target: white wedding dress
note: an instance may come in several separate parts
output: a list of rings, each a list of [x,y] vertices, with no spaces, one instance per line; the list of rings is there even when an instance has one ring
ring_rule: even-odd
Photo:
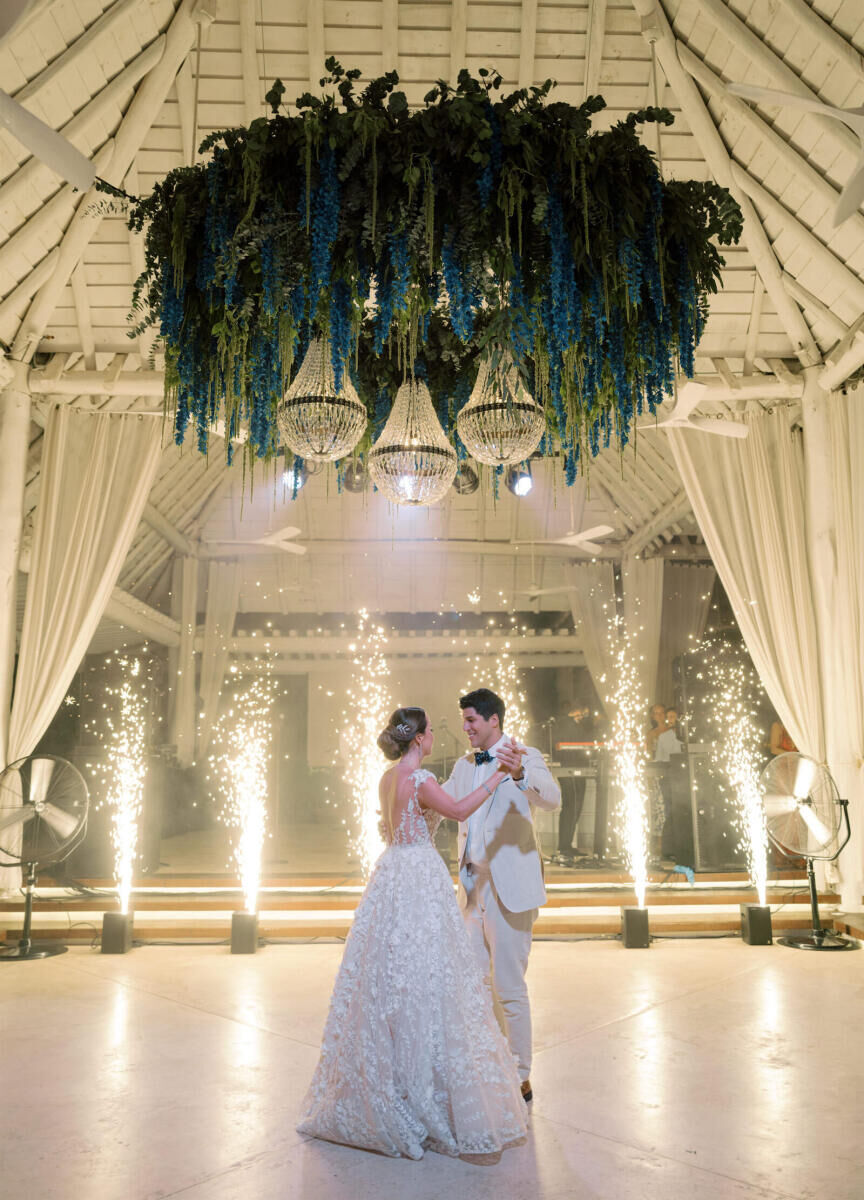
[[[321,1056],[303,1106],[299,1132],[393,1156],[420,1159],[427,1148],[450,1156],[491,1154],[524,1140],[528,1121],[515,1063],[494,1017],[491,1000],[476,963],[446,867],[432,841],[442,816],[420,807],[417,788],[431,773],[421,769],[413,773],[413,786],[389,845],[380,856],[358,907],[334,987],[323,1038]]]

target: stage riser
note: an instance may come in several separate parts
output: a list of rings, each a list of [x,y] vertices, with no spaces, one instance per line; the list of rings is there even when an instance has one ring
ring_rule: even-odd
[[[225,941],[227,953],[230,940],[230,920],[222,914],[218,919],[193,921],[154,921],[149,918],[135,922],[133,937],[136,944],[151,941]],[[657,912],[649,908],[650,931],[653,937],[686,933],[700,934],[741,933],[740,912],[704,914]],[[560,918],[541,916],[534,926],[534,937],[619,935],[621,926],[620,913],[616,910],[604,915],[586,913],[575,917]],[[259,924],[259,937],[279,940],[344,939],[350,930],[350,920],[345,918],[317,921],[296,920],[270,921],[264,915]],[[70,928],[65,924],[42,925],[34,921],[34,939],[84,944],[99,938],[99,926]],[[796,906],[792,910],[772,915],[773,930],[806,929],[810,924],[810,911],[807,905]],[[858,937],[864,936],[864,929],[849,928],[847,917],[838,917],[833,927]],[[11,943],[15,942],[19,931],[10,924],[3,935]],[[832,927],[831,919],[826,914],[823,918],[826,927]]]
[[[648,902],[651,907],[666,907],[721,904],[726,905],[755,904],[759,901],[754,890],[702,890],[683,887],[663,892],[648,892]],[[242,911],[245,907],[241,894],[232,895],[151,897],[138,895],[133,898],[133,911],[154,913],[168,909],[195,912],[221,911],[227,909]],[[277,910],[306,911],[337,911],[356,908],[361,897],[357,893],[345,896],[321,896],[263,895],[259,897],[259,911]],[[637,901],[634,891],[623,890],[598,890],[550,894],[544,909],[581,907],[587,909],[611,905],[635,905]],[[112,898],[83,897],[76,900],[66,900],[64,907],[71,914],[83,911],[107,912],[116,910],[116,901]],[[801,883],[790,896],[789,888],[768,891],[768,901],[778,904],[794,898],[806,899],[808,893],[806,883]],[[0,901],[0,913],[23,913],[23,901]],[[57,902],[35,900],[33,906],[34,913],[58,912]],[[840,902],[836,893],[820,893],[820,904],[832,905]]]

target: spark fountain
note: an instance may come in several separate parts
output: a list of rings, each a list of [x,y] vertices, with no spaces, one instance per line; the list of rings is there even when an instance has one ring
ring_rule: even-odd
[[[383,628],[371,624],[366,609],[358,612],[358,630],[356,639],[351,643],[353,674],[346,692],[347,706],[343,714],[340,744],[346,763],[342,777],[350,790],[354,811],[354,829],[352,833],[352,848],[361,862],[364,879],[368,877],[374,863],[385,846],[379,828],[379,780],[387,764],[377,745],[378,734],[386,725],[394,705],[387,684],[389,669],[386,657],[387,639]]]
[[[255,953],[258,940],[258,920],[257,909],[263,845],[266,837],[268,785],[272,737],[272,710],[276,687],[274,679],[265,669],[249,678],[238,677],[238,684],[229,707],[221,715],[216,725],[212,742],[214,749],[209,757],[210,779],[220,801],[219,818],[234,834],[232,857],[239,876],[246,910],[232,913],[231,953]]]
[[[771,944],[770,910],[767,903],[768,842],[759,779],[763,735],[758,718],[757,701],[762,691],[756,672],[739,647],[707,637],[694,652],[702,658],[703,666],[696,678],[705,678],[708,685],[702,701],[707,710],[706,722],[712,733],[712,766],[729,782],[735,805],[734,825],[740,837],[739,848],[746,857],[750,878],[757,891],[759,905],[741,905],[743,937],[751,944]]]
[[[628,871],[632,876],[638,907],[622,907],[622,943],[629,948],[647,948],[650,943],[646,903],[648,846],[648,811],[649,801],[645,777],[644,721],[647,703],[640,684],[636,651],[631,635],[616,618],[609,633],[616,642],[613,672],[614,689],[610,698],[614,711],[612,726],[612,779],[619,792],[618,819],[619,842]]]
[[[107,667],[120,669],[120,683],[106,687],[103,707],[106,711],[104,728],[95,731],[106,750],[106,757],[100,769],[106,788],[105,802],[111,813],[111,838],[114,854],[114,878],[119,904],[119,912],[106,912],[103,917],[101,953],[125,953],[131,948],[133,919],[130,903],[138,845],[139,822],[142,810],[146,765],[146,750],[148,719],[147,691],[150,681],[146,658],[118,651],[108,660]]]

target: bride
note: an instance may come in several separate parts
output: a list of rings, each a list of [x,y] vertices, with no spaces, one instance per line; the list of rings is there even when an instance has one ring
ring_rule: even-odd
[[[423,708],[397,708],[377,743],[394,764],[381,778],[379,790],[386,845],[358,906],[334,987],[318,1065],[304,1102],[299,1132],[393,1156],[420,1159],[427,1148],[450,1156],[490,1156],[524,1140],[527,1123],[516,1067],[493,1014],[491,998],[481,978],[446,867],[432,841],[442,816],[465,821],[507,776],[501,769],[465,798],[456,802],[420,764],[432,749],[433,732]]]

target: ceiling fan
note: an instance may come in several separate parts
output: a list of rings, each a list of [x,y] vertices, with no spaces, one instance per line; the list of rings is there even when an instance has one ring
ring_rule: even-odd
[[[307,551],[307,546],[294,543],[290,540],[302,532],[298,527],[286,526],[255,539],[219,539],[209,543],[212,553],[217,547],[240,546],[252,550],[261,547],[266,549],[279,550],[298,555],[305,555]]]
[[[852,173],[842,190],[833,215],[833,224],[835,228],[857,212],[864,201],[864,106],[847,109],[840,108],[807,97],[754,85],[742,84],[729,84],[726,89],[733,95],[779,107],[794,107],[838,120],[858,136],[861,147],[861,153]]]
[[[665,418],[638,426],[640,431],[668,428],[688,428],[719,436],[742,439],[748,437],[749,427],[742,422],[722,420],[691,415],[705,397],[708,389],[706,385],[690,380],[677,389],[675,405]]]
[[[614,527],[607,525],[599,525],[580,531],[572,530],[559,538],[532,541],[530,545],[558,545],[570,547],[581,552],[589,554],[600,552],[604,548],[592,539],[605,537],[614,532]]]
[[[4,91],[0,89],[0,127],[4,127],[24,146],[54,172],[71,183],[78,191],[87,191],[95,181],[95,170],[91,161],[64,137],[17,102]],[[0,8],[0,43],[33,11],[43,6],[39,0],[6,0]]]

